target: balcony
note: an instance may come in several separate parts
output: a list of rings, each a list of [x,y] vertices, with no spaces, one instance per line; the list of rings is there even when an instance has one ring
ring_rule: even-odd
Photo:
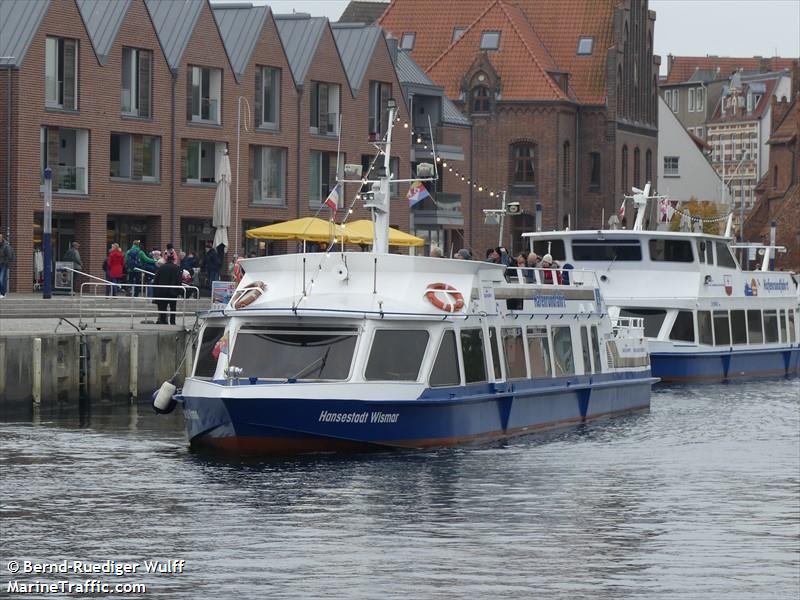
[[[215,98],[200,98],[199,100],[195,98],[192,103],[192,108],[191,121],[194,122],[219,124],[219,116],[218,109],[219,101]]]
[[[453,193],[435,193],[435,201],[431,197],[426,198],[412,209],[415,227],[423,225],[442,225],[463,226],[464,222],[461,201],[461,195]]]
[[[460,146],[442,144],[442,126],[433,126],[433,137],[427,123],[416,123],[414,126],[414,134],[412,137],[412,147],[411,162],[431,161],[433,157],[432,151],[435,145],[436,155],[444,160],[464,161],[465,159],[463,148]]]
[[[86,169],[82,167],[59,165],[57,171],[57,175],[54,181],[54,187],[57,192],[77,193],[86,194]]]

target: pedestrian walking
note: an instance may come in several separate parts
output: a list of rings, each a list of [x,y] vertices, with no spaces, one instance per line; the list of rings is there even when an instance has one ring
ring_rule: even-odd
[[[175,262],[175,255],[170,253],[166,255],[166,259],[156,272],[154,282],[154,286],[176,286],[171,288],[154,288],[159,313],[158,320],[158,324],[167,324],[167,316],[169,316],[169,323],[173,325],[176,323],[176,318],[177,298],[181,292],[180,285],[181,287],[182,269]]]
[[[0,299],[9,294],[9,284],[11,263],[14,261],[15,257],[14,249],[9,242],[5,240],[3,234],[0,233]]]
[[[108,271],[108,278],[114,285],[111,286],[111,295],[117,295],[121,290],[121,284],[124,272],[124,256],[118,243],[113,243],[106,259]]]
[[[83,265],[79,250],[80,248],[80,243],[76,241],[71,243],[70,247],[64,255],[62,260],[65,262],[71,262],[75,271],[83,271]],[[72,286],[73,292],[77,292],[79,282],[78,273],[72,273]]]

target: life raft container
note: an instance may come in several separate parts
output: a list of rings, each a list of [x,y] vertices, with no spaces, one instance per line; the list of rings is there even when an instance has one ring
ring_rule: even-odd
[[[464,302],[463,295],[454,287],[448,284],[442,283],[434,283],[429,285],[425,293],[426,299],[434,306],[439,309],[449,313],[460,311],[464,306]],[[440,294],[448,298],[448,302],[444,300],[437,295]]]
[[[236,291],[231,299],[231,304],[235,310],[240,310],[254,303],[266,291],[267,287],[266,283],[259,281],[254,281],[244,287],[237,290]]]

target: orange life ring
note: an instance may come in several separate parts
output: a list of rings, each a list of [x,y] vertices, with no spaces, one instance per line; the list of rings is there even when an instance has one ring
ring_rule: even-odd
[[[443,283],[434,283],[429,285],[425,293],[426,299],[437,308],[446,312],[453,312],[460,311],[464,306],[464,302],[463,295],[457,289],[450,285]],[[446,302],[436,295],[442,291],[445,295],[453,300]]]
[[[261,281],[255,281],[236,291],[231,300],[231,304],[235,310],[239,310],[244,308],[255,302],[267,289],[267,285]]]

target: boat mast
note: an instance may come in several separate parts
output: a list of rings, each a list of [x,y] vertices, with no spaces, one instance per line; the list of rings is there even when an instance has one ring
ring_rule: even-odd
[[[374,236],[373,253],[380,254],[388,253],[388,244],[390,220],[390,180],[393,174],[390,172],[392,135],[397,109],[396,102],[391,98],[388,103],[388,127],[384,149],[383,173],[377,185],[378,189],[373,184],[373,198],[366,206],[373,210],[374,218]]]

